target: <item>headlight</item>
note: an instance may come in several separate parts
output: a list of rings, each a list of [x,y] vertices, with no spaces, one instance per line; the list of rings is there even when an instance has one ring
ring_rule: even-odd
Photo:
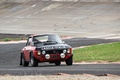
[[[65,58],[65,54],[63,53],[61,53],[60,56],[61,58]]]
[[[67,53],[70,53],[71,51],[71,49],[69,49],[68,48]]]
[[[37,54],[40,55],[41,55],[41,52],[39,50]]]
[[[42,51],[43,56],[46,52],[44,51]]]
[[[63,49],[63,53],[66,53],[68,51],[64,50]]]
[[[46,59],[50,59],[50,55],[48,54],[46,54],[45,57]]]

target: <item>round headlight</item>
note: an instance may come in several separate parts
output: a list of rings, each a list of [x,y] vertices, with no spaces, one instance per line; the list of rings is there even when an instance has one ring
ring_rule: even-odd
[[[63,53],[66,53],[66,50],[63,50]]]
[[[45,57],[46,59],[50,59],[50,55],[48,54],[46,54]]]
[[[46,52],[44,51],[42,51],[43,56]]]
[[[61,53],[60,56],[61,58],[65,58],[65,54],[63,53]]]
[[[41,52],[39,50],[37,54],[40,55],[41,55]]]
[[[70,53],[70,49],[69,50],[68,48],[67,53]]]

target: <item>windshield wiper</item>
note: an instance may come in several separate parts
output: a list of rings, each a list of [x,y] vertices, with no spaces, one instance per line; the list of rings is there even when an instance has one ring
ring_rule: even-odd
[[[53,41],[48,41],[47,42],[53,43],[57,43],[59,42]]]
[[[49,44],[58,44],[58,42],[54,41],[47,41],[43,43],[46,45]]]

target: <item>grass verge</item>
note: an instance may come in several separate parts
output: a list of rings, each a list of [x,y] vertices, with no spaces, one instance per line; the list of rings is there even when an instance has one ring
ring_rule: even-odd
[[[6,42],[11,41],[15,41],[26,40],[28,38],[2,38],[4,39],[0,39],[0,41]]]
[[[94,45],[89,47],[76,49],[72,52],[74,52],[74,57],[73,57],[75,62],[85,62],[83,61],[88,62],[97,62],[95,61],[100,62],[104,61],[107,62],[115,62],[120,61],[120,42],[114,42],[116,43],[104,44]]]

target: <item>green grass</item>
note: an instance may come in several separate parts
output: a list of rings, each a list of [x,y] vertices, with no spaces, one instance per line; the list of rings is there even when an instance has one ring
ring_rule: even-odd
[[[11,41],[15,41],[26,40],[25,38],[3,38],[5,39],[0,39],[0,41],[6,41],[4,42]]]
[[[120,61],[120,42],[114,42],[116,43],[107,44],[95,45],[88,47],[84,48],[76,49],[72,52],[74,52],[74,57],[73,57],[75,62],[83,62],[81,61],[90,62],[102,61],[113,62]]]

